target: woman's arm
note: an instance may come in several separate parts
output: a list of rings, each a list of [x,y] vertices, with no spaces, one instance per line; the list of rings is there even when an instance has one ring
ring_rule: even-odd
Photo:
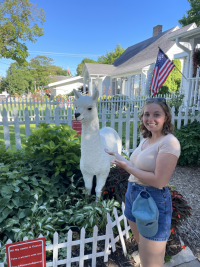
[[[149,172],[141,170],[136,168],[128,161],[128,163],[127,163],[123,161],[115,160],[111,163],[115,164],[120,167],[125,169],[128,173],[132,174],[136,177],[142,182],[150,185],[157,188],[161,188],[165,186],[169,181],[174,170],[177,164],[178,158],[178,157],[172,154],[166,153],[159,153],[156,160],[156,165],[155,172]]]
[[[110,155],[116,156],[115,157],[116,159],[120,161],[126,162],[127,164],[131,162],[127,160],[122,156],[117,152],[119,151],[109,151],[109,150],[105,148],[104,151]]]

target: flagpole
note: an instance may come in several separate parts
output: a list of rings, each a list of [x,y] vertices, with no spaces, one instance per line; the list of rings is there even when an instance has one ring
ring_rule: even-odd
[[[169,59],[167,55],[163,52],[168,59],[172,62],[177,69],[188,82],[187,78],[183,75],[183,74],[176,66],[173,62],[173,61]],[[157,47],[163,51],[159,46]]]

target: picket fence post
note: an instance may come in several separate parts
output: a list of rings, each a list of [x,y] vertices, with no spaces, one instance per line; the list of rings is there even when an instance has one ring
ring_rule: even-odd
[[[27,106],[25,109],[25,125],[26,137],[27,139],[30,134],[31,134],[30,125],[29,112]]]
[[[127,254],[127,252],[124,240],[122,231],[119,218],[117,212],[116,208],[114,206],[113,210],[116,222],[118,228],[119,236],[121,242],[124,255],[125,257]]]
[[[97,245],[97,240],[98,232],[98,228],[95,224],[93,231],[93,238],[92,253],[92,267],[96,267],[96,261]]]
[[[72,253],[71,249],[72,237],[72,233],[71,228],[68,232],[67,237],[67,265],[65,266],[70,267],[71,267],[71,253]]]
[[[57,267],[58,253],[58,234],[56,231],[53,236],[53,267]]]
[[[138,108],[136,105],[134,108],[134,119],[133,128],[134,126],[133,133],[133,150],[135,150],[137,146],[137,133],[138,129],[137,125],[138,121]]]
[[[19,149],[20,151],[21,147],[21,140],[20,133],[19,122],[18,111],[16,107],[14,109],[14,118],[15,128],[14,126],[15,130],[15,135],[16,145],[16,149]]]
[[[10,137],[9,128],[8,121],[7,112],[5,108],[3,108],[3,123],[4,137],[6,148],[7,148],[11,149],[10,142]]]

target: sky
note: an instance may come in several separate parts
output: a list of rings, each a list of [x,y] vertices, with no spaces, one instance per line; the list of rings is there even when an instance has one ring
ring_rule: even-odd
[[[178,22],[190,7],[188,0],[170,0],[166,1],[160,0],[145,0],[141,1],[131,0],[98,0],[94,1],[90,0],[40,0],[36,1],[31,1],[46,12],[46,17],[43,26],[45,32],[43,36],[38,38],[37,43],[26,42],[30,56],[27,58],[28,62],[32,58],[38,55],[46,55],[54,60],[55,65],[60,66],[66,69],[68,64],[69,69],[73,75],[75,75],[77,66],[84,58],[88,58],[97,60],[98,56],[105,55],[107,51],[110,52],[119,44],[125,49],[148,38],[152,37],[153,31],[153,27],[159,24],[163,25],[163,31],[167,30],[176,26],[182,27]],[[0,58],[0,76],[6,76],[6,72],[12,60]]]

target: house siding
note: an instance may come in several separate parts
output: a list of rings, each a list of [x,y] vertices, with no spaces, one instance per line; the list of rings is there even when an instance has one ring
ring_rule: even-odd
[[[108,95],[108,91],[110,84],[110,76],[109,78],[108,76],[104,78],[102,82],[102,90],[101,90],[103,93],[103,89],[104,85],[106,90],[105,91],[105,95],[109,96]]]
[[[145,95],[151,95],[151,91],[150,87],[152,79],[153,71],[154,71],[155,63],[153,63],[147,67],[147,75],[145,87]]]
[[[82,86],[82,83],[81,83],[77,82],[79,83],[68,84],[70,85],[65,85],[57,87],[50,88],[51,92],[52,95],[55,96],[59,95],[60,94],[68,94],[74,89],[78,89],[78,87]]]

